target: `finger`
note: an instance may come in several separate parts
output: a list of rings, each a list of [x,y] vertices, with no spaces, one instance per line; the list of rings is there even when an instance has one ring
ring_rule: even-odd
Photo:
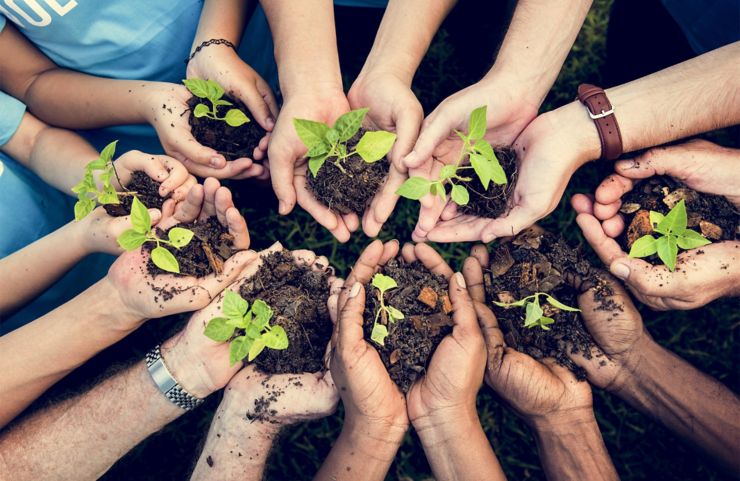
[[[375,240],[369,245],[365,249],[360,256],[353,267],[346,281],[345,286],[350,288],[356,283],[365,284],[369,283],[381,261],[385,248],[384,244],[379,240]],[[347,289],[344,289],[339,298],[339,309],[341,310],[346,302],[348,294]]]
[[[237,208],[231,207],[226,212],[225,218],[226,222],[224,223],[228,226],[229,232],[233,237],[232,245],[235,250],[244,250],[249,248],[250,244],[250,237],[246,220],[241,214]]]
[[[242,178],[245,174],[254,164],[252,160],[248,158],[242,158],[226,162],[225,166],[218,168],[200,165],[189,160],[183,160],[183,164],[189,172],[201,178],[212,177],[220,179]]]
[[[480,334],[477,318],[471,297],[468,292],[464,277],[460,272],[454,274],[450,277],[449,290],[449,295],[453,310],[452,318],[454,324],[453,331],[462,336],[467,336]]]
[[[617,215],[622,205],[621,199],[609,204],[602,204],[598,202],[594,203],[593,208],[593,215],[598,219],[603,221],[604,220],[610,219]]]
[[[221,186],[219,181],[213,177],[209,177],[204,182],[204,199],[199,219],[203,220],[216,215],[216,205],[215,201],[216,193]]]
[[[420,201],[420,210],[417,225],[420,230],[427,233],[436,227],[440,219],[440,217],[446,206],[447,202],[446,202],[438,196],[432,196],[430,194],[421,199],[423,200],[428,198],[432,201],[425,203]]]
[[[427,119],[422,126],[421,131],[415,144],[412,151],[404,158],[403,162],[407,168],[416,168],[432,157],[438,145],[448,138],[451,132],[460,122],[453,107],[448,103],[443,102]]]
[[[453,202],[448,202],[444,208],[440,217],[441,220],[446,221],[451,220],[458,216],[457,204]]]
[[[296,190],[298,203],[305,210],[320,224],[330,231],[342,244],[350,239],[350,232],[340,215],[331,210],[316,199],[306,188],[305,181],[305,177],[301,176],[295,177],[296,185]]]
[[[179,223],[189,223],[196,220],[201,211],[205,195],[203,185],[197,184],[192,187],[184,201],[178,203],[173,216]]]
[[[172,158],[160,155],[156,157],[158,161],[168,173],[161,182],[159,193],[163,198],[188,181],[190,177],[189,173],[183,164]]]
[[[595,201],[602,204],[610,204],[619,200],[622,196],[633,188],[634,182],[630,179],[617,174],[611,174],[600,184],[595,193]]]
[[[175,211],[175,208],[177,204],[174,199],[168,199],[163,202],[161,213],[161,218],[166,219],[173,216]]]
[[[231,192],[228,188],[221,186],[216,190],[214,198],[214,203],[216,211],[216,216],[218,220],[222,225],[226,225],[226,211],[234,206]]]
[[[196,297],[200,298],[202,305],[193,308],[199,309],[210,303],[214,298],[228,286],[237,280],[245,267],[259,258],[256,252],[252,251],[239,251],[233,255],[224,263],[222,273],[217,275],[213,274],[197,280],[197,285],[200,289],[196,290]]]
[[[571,205],[574,210],[579,214],[584,213],[588,214],[593,215],[593,204],[594,204],[592,196],[584,194],[576,194],[571,197]]]
[[[485,304],[478,302],[474,302],[474,307],[482,334],[486,345],[488,360],[487,369],[491,374],[495,374],[501,366],[505,350],[505,345],[503,333],[499,327],[497,320],[493,312]]]
[[[109,237],[116,238],[121,234],[132,227],[131,222],[131,218],[130,214],[125,216],[113,218],[110,222],[110,226],[108,229]],[[162,218],[162,214],[160,210],[156,209],[148,209],[152,226],[156,225]]]
[[[273,122],[269,129],[267,127],[266,130],[271,131],[274,126],[274,119],[276,119],[278,115],[279,111],[278,105],[275,97],[270,87],[262,78],[258,78],[256,84],[257,89],[267,105],[270,111],[272,118]],[[269,119],[268,122],[269,125]],[[265,148],[266,151],[266,145]]]
[[[315,262],[316,258],[316,254],[312,251],[305,249],[299,249],[291,252],[292,255],[297,265],[302,266],[309,267]]]
[[[641,293],[643,296],[659,296],[672,297],[679,288],[680,279],[664,265],[655,266],[641,259],[631,258],[624,254],[609,264],[609,269],[612,274],[628,284],[630,288]]]
[[[478,302],[485,302],[485,290],[483,272],[480,262],[476,258],[468,257],[465,261],[463,267],[463,274],[469,292],[472,299]]]
[[[616,241],[605,233],[600,222],[594,216],[587,214],[579,214],[576,218],[576,222],[580,228],[586,240],[605,265],[610,265],[614,259],[621,257],[626,255]]]
[[[421,243],[415,245],[414,250],[415,255],[418,260],[433,273],[448,279],[453,275],[453,271],[450,267],[437,251],[427,244]]]
[[[417,258],[414,249],[414,243],[405,243],[401,251],[401,255],[403,259],[406,263],[411,263],[417,260]]]
[[[223,168],[226,164],[226,159],[214,149],[202,145],[194,138],[190,130],[185,128],[179,128],[175,134],[176,138],[171,144],[170,149],[167,149],[167,154],[171,156],[182,160],[186,159],[193,163],[218,169]]]
[[[168,181],[169,173],[165,167],[162,158],[166,158],[168,157],[151,155],[143,167],[145,173],[153,180],[159,184],[159,195],[162,197],[166,196],[169,191],[174,189],[178,184],[170,189],[166,189],[164,182]],[[187,170],[180,180],[183,181],[187,178]],[[166,184],[171,186],[171,183]]]
[[[434,242],[473,242],[482,240],[483,232],[493,221],[490,219],[474,217],[467,215],[459,216],[451,220],[439,222],[427,235],[428,240]]]
[[[198,184],[197,180],[193,175],[189,175],[185,182],[179,186],[172,192],[171,199],[172,199],[178,202],[186,198],[192,187]]]
[[[315,272],[325,272],[330,265],[327,257],[323,256],[317,256],[313,263],[311,265],[311,270]]]
[[[341,216],[343,222],[347,228],[350,232],[354,232],[358,229],[360,225],[360,221],[358,215],[355,213],[351,213],[349,214],[345,214]]]
[[[330,295],[327,301],[328,309],[333,323],[336,324],[338,320],[338,304],[339,296],[344,286],[345,280],[340,278],[337,278],[331,283],[330,288]],[[334,338],[332,342],[335,342]]]
[[[227,178],[237,180],[242,180],[252,178],[259,178],[265,175],[266,170],[264,165],[256,164],[252,164],[252,165],[243,170],[239,173]]]
[[[363,328],[363,317],[365,305],[365,293],[364,286],[359,282],[355,282],[350,289],[347,300],[341,310],[339,321],[338,348],[339,350],[351,348],[358,342],[362,342],[364,337]]]
[[[397,139],[389,156],[390,159],[401,172],[405,172],[407,168],[403,160],[413,149],[419,135],[421,126],[423,119],[423,111],[420,105],[417,105],[418,108],[410,109],[404,109],[399,114],[396,124],[396,129]]]
[[[617,214],[613,217],[602,222],[602,227],[606,235],[613,238],[617,238],[623,232],[625,227],[625,223],[622,215]]]
[[[378,235],[383,225],[389,218],[399,198],[396,192],[406,179],[405,175],[401,173],[392,165],[389,174],[381,188],[373,198],[370,205],[363,215],[362,224],[363,230],[368,237],[374,237]]]
[[[486,268],[489,266],[490,258],[487,247],[482,244],[475,244],[471,250],[471,256],[478,260],[482,268]]]
[[[297,201],[297,194],[296,190],[297,186],[294,186],[294,173],[297,156],[286,144],[285,139],[281,139],[276,135],[273,136],[268,147],[268,157],[270,157],[272,186],[279,201],[279,213],[286,216],[293,208]]]
[[[263,95],[258,89],[256,81],[252,83],[248,82],[246,88],[238,89],[237,96],[246,105],[253,116],[263,129],[270,131],[274,128],[275,122],[271,111]]]
[[[379,263],[380,265],[384,265],[388,263],[391,259],[395,258],[398,254],[400,245],[398,240],[394,239],[387,242],[383,245],[383,252],[380,258]]]
[[[544,215],[521,206],[515,206],[505,217],[491,221],[483,230],[481,236],[481,240],[485,243],[492,242],[495,238],[514,236],[526,228],[531,226]]]

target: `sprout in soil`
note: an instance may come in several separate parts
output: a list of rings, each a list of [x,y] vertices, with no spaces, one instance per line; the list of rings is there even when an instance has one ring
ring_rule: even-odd
[[[117,238],[117,242],[124,250],[129,251],[135,250],[147,242],[156,243],[156,247],[151,251],[151,259],[156,266],[168,272],[180,273],[179,263],[174,256],[163,244],[179,249],[189,244],[194,235],[191,230],[178,227],[171,228],[168,232],[168,240],[162,239],[158,237],[151,226],[151,220],[148,210],[138,198],[134,196],[130,216],[132,228],[125,231]]]
[[[712,242],[697,232],[687,228],[687,213],[685,203],[682,198],[665,216],[658,212],[654,211],[649,212],[650,221],[653,231],[661,235],[657,239],[649,234],[642,236],[634,242],[629,253],[629,257],[638,258],[647,257],[657,253],[658,256],[671,272],[675,270],[678,248],[686,250],[704,246]]]
[[[483,138],[487,129],[487,106],[482,106],[472,111],[469,122],[468,135],[456,130],[455,132],[464,143],[455,165],[445,165],[441,170],[437,180],[431,180],[421,177],[411,177],[395,192],[402,197],[414,200],[420,199],[427,194],[438,195],[447,201],[447,185],[451,186],[449,193],[455,203],[462,206],[468,204],[470,195],[467,188],[462,184],[471,181],[471,177],[460,175],[464,171],[472,168],[486,191],[491,181],[498,185],[502,185],[508,182],[504,171],[490,143]],[[466,158],[471,165],[462,165]]]
[[[120,204],[119,195],[130,194],[132,193],[123,193],[119,194],[111,183],[113,175],[117,175],[112,159],[115,153],[117,140],[107,145],[102,151],[98,159],[94,160],[86,165],[83,179],[71,189],[77,195],[78,199],[74,207],[75,220],[78,221],[84,218],[96,207],[96,202],[102,205],[109,204]],[[94,172],[99,172],[98,178],[102,185],[102,189],[98,189],[98,186],[94,177]]]
[[[524,327],[531,328],[538,326],[545,330],[550,330],[549,325],[555,322],[552,318],[544,315],[544,311],[540,303],[540,296],[546,296],[546,302],[553,307],[563,311],[576,312],[580,312],[580,309],[568,306],[546,293],[538,292],[515,302],[507,303],[492,301],[495,305],[506,308],[515,307],[524,307],[526,315],[524,322]]]
[[[232,106],[233,104],[227,100],[223,100],[224,90],[218,83],[212,80],[193,79],[183,80],[184,84],[193,95],[199,98],[208,100],[211,105],[210,109],[205,103],[200,103],[196,105],[193,111],[193,115],[197,118],[205,117],[214,120],[220,120],[225,122],[232,127],[238,127],[251,121],[245,113],[236,108],[229,109],[224,117],[218,117],[218,106]]]
[[[404,314],[394,307],[385,304],[384,294],[389,290],[398,287],[396,281],[392,278],[377,272],[372,279],[372,284],[377,290],[377,295],[380,305],[374,319],[373,328],[371,334],[371,339],[378,344],[384,346],[384,340],[389,334],[388,330],[386,326],[389,322],[394,322],[398,320],[404,319]]]
[[[314,177],[327,160],[331,159],[340,170],[347,174],[342,162],[357,153],[366,163],[373,163],[385,157],[392,147],[396,138],[396,134],[385,131],[366,131],[353,150],[348,148],[347,142],[357,134],[368,111],[367,107],[349,112],[338,118],[332,128],[321,122],[302,119],[293,119],[294,126],[299,137],[308,150],[307,155],[309,168]]]
[[[234,291],[226,290],[222,309],[224,316],[214,318],[209,321],[205,329],[204,334],[211,339],[218,342],[225,342],[231,340],[230,347],[230,366],[247,357],[248,363],[258,357],[265,347],[276,350],[286,349],[290,344],[285,330],[279,325],[270,325],[269,322],[273,315],[272,307],[260,299],[255,300],[250,308],[249,303]]]

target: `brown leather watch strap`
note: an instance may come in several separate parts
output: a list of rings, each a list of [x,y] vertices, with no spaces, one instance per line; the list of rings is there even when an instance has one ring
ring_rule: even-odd
[[[578,98],[586,107],[591,118],[595,123],[600,139],[602,149],[601,160],[613,160],[619,157],[623,152],[623,147],[621,133],[614,112],[613,108],[602,88],[589,84],[581,84],[578,88]]]

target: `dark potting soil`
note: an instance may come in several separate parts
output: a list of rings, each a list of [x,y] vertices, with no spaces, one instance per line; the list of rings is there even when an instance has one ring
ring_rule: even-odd
[[[132,173],[131,180],[124,191],[124,195],[119,195],[120,204],[105,204],[104,207],[108,215],[115,217],[125,216],[130,214],[134,196],[138,197],[141,202],[148,208],[161,209],[166,197],[164,198],[159,195],[159,189],[160,185],[143,171],[136,171]]]
[[[458,211],[464,214],[487,218],[496,218],[506,213],[508,209],[508,200],[516,183],[518,171],[516,152],[509,147],[493,149],[507,177],[508,183],[501,185],[490,182],[488,190],[484,189],[483,185],[475,174],[470,174],[474,179],[466,184],[470,197],[468,204],[458,207]]]
[[[166,246],[175,256],[179,262],[181,275],[204,277],[211,274],[220,274],[223,270],[224,262],[234,253],[233,244],[233,237],[214,215],[203,221],[197,220],[193,223],[176,225],[194,231],[194,237],[188,245],[179,249]],[[170,274],[155,265],[150,259],[148,263],[148,272],[153,275],[164,274]],[[157,228],[157,235],[161,238],[167,239],[167,231],[163,232]],[[156,246],[148,241],[144,246],[149,251]]]
[[[273,311],[271,323],[279,325],[285,329],[289,340],[289,347],[284,350],[265,349],[254,362],[257,368],[268,374],[297,374],[307,372],[317,372],[324,369],[324,355],[332,333],[333,327],[327,305],[329,294],[329,272],[315,272],[308,266],[297,265],[289,251],[280,251],[263,257],[263,262],[254,276],[246,281],[240,288],[240,295],[250,303],[259,298],[270,305]]]
[[[653,234],[652,226],[649,219],[649,210],[667,214],[674,205],[683,199],[685,202],[689,227],[701,233],[712,242],[737,239],[740,215],[725,197],[702,193],[689,188],[682,183],[668,176],[655,176],[639,183],[628,193],[624,196],[620,212],[624,215],[627,228],[618,240],[623,249],[628,253],[635,240],[647,234]],[[663,264],[656,254],[644,259],[655,265]]]
[[[448,294],[448,281],[442,277],[435,275],[419,262],[406,263],[401,258],[390,261],[378,271],[392,278],[399,284],[397,288],[386,291],[384,298],[385,304],[396,308],[404,314],[404,318],[386,325],[389,333],[384,342],[384,346],[377,345],[371,338],[375,315],[380,306],[377,289],[370,284],[365,286],[367,295],[364,316],[364,330],[365,338],[378,352],[391,378],[403,392],[407,393],[417,378],[423,375],[436,348],[442,340],[452,329],[452,320],[450,316],[452,309]]]
[[[343,171],[331,160],[327,160],[318,172],[315,178],[311,172],[307,170],[307,184],[310,191],[325,205],[339,213],[344,214],[355,213],[362,216],[368,204],[382,186],[388,174],[390,162],[385,158],[373,163],[367,163],[358,155],[353,155],[342,162]],[[353,150],[366,130],[361,129],[356,135],[346,143],[349,151]]]
[[[490,302],[495,301],[510,303],[538,292],[548,293],[559,301],[571,307],[578,307],[577,296],[591,287],[596,287],[596,298],[601,301],[600,309],[612,311],[621,309],[609,296],[613,294],[611,287],[603,280],[599,271],[593,268],[578,250],[570,248],[562,237],[533,228],[524,231],[509,242],[498,245],[492,254],[490,267],[484,273],[485,288],[490,307],[494,310],[508,346],[538,359],[551,357],[574,373],[579,380],[585,379],[586,372],[570,360],[568,353],[581,353],[589,359],[595,343],[584,325],[579,312],[562,311],[546,303],[543,295],[539,298],[546,315],[556,320],[547,331],[538,326],[524,328],[524,310],[520,307],[499,307]]]
[[[258,146],[260,140],[265,136],[266,132],[255,119],[252,114],[242,102],[224,94],[222,98],[232,103],[232,106],[218,106],[218,116],[223,117],[227,111],[233,108],[238,108],[248,116],[251,121],[238,127],[231,127],[225,121],[212,119],[204,117],[197,118],[191,114],[189,120],[193,135],[198,142],[205,146],[215,149],[229,161],[241,158],[252,158],[254,149]],[[210,109],[210,101],[193,96],[189,99],[188,104],[192,111],[198,103],[205,103]]]

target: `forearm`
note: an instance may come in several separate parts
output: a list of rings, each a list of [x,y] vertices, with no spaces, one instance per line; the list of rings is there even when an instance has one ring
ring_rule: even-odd
[[[391,0],[388,4],[373,45],[364,65],[362,74],[366,74],[371,71],[381,71],[394,74],[410,85],[420,63],[440,25],[457,0],[447,0],[432,2],[425,0]]]
[[[92,480],[97,479],[128,451],[141,441],[181,415],[185,412],[165,398],[156,387],[142,361],[106,380],[88,392],[38,412],[13,427],[0,438],[0,473],[4,474],[4,479],[17,481],[45,479],[61,479]]]
[[[573,413],[557,419],[545,419],[537,423],[533,423],[533,431],[537,443],[540,459],[548,480],[552,481],[580,479],[617,481],[619,478],[605,445],[603,439],[592,410],[587,413]]]
[[[193,43],[191,51],[203,42],[212,39],[226,39],[237,46],[241,38],[246,20],[246,14],[251,0],[206,0],[203,7],[200,20]]]
[[[699,371],[683,360],[645,336],[635,348],[637,354],[609,389],[639,410],[656,418],[679,436],[698,447],[736,472],[740,469],[740,399],[720,383]]]

